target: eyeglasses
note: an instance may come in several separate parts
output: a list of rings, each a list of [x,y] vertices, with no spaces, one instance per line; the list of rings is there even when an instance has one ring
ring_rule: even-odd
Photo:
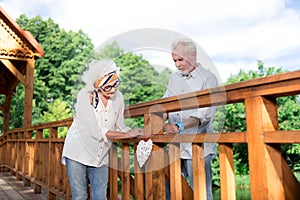
[[[103,91],[107,92],[111,91],[112,88],[116,88],[120,85],[120,81],[118,80],[112,85],[106,85],[102,87],[100,87]]]

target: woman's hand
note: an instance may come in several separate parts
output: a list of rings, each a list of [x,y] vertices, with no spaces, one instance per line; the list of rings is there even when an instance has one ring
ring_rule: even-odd
[[[133,137],[142,136],[144,135],[144,129],[140,128],[136,128],[132,130],[129,130],[127,133],[127,134]]]

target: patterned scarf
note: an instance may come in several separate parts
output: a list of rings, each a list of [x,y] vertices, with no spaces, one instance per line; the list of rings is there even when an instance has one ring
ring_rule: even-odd
[[[103,76],[95,82],[95,86],[98,87],[102,87],[102,86],[111,82],[117,79],[118,77],[117,73],[115,72],[117,71],[112,71],[114,72],[111,72]]]
[[[95,82],[95,86],[98,88],[115,80],[118,79],[118,75],[117,75],[116,71],[113,71],[103,76]],[[97,89],[94,89],[92,93],[91,93],[89,97],[90,97],[90,104],[96,109],[99,102],[99,98]]]

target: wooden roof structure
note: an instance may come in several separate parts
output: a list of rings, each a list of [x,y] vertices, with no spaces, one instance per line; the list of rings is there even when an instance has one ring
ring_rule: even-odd
[[[5,102],[0,102],[0,109],[3,113],[4,117],[4,123],[3,127],[5,131],[9,129],[10,113],[10,109],[12,97],[16,88],[19,83],[23,84],[25,89],[24,108],[24,116],[23,127],[30,126],[32,123],[32,109],[33,89],[34,73],[35,59],[44,56],[44,51],[35,39],[30,32],[23,30],[0,6],[0,95],[5,95]]]

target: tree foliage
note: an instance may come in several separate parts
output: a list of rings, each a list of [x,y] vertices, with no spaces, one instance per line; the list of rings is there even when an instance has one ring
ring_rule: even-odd
[[[48,104],[48,111],[45,111],[42,116],[42,122],[47,122],[60,120],[69,118],[72,116],[71,111],[72,110],[68,107],[67,102],[63,101],[60,99],[55,99],[53,102]],[[59,127],[58,130],[58,138],[63,138],[66,136],[68,128],[66,127]],[[44,131],[44,137],[48,138],[49,134],[49,130],[45,130],[47,131]]]
[[[118,67],[120,67],[120,78],[121,84],[118,89],[123,93],[124,97],[125,105],[130,105],[138,103],[152,100],[157,99],[162,97],[166,89],[167,81],[171,71],[166,68],[160,73],[156,71],[154,67],[141,55],[137,55],[131,52],[124,53],[124,52],[115,41],[110,44],[108,44],[93,54],[93,58],[98,59],[111,59],[115,61]],[[126,119],[126,124],[131,127],[142,127],[144,123],[142,117],[137,117],[139,118]]]
[[[166,89],[167,82],[171,71],[167,68],[160,73],[145,59],[140,55],[136,55],[131,52],[124,53],[119,47],[117,43],[113,42],[94,52],[94,47],[89,37],[81,30],[77,32],[63,30],[51,19],[44,20],[39,16],[29,19],[25,15],[21,15],[16,21],[23,29],[31,32],[44,50],[45,56],[36,61],[35,69],[33,111],[33,124],[65,118],[69,117],[72,112],[74,99],[78,90],[83,86],[80,77],[86,67],[88,62],[92,59],[113,59],[121,69],[121,84],[119,88],[124,95],[126,105],[134,104],[160,98],[162,97]],[[215,119],[214,124],[218,132],[241,132],[246,131],[246,120],[244,104],[241,102],[236,104],[229,104],[222,108],[218,109]],[[300,130],[300,122],[299,118],[300,110],[298,96],[285,97],[277,98],[278,111],[279,129],[284,130]],[[258,61],[258,69],[246,71],[240,70],[238,74],[232,76],[227,80],[226,84],[234,83],[256,78],[263,77],[283,72],[281,68],[270,67],[266,68],[261,61]],[[24,87],[19,83],[12,100],[10,128],[22,127],[24,106],[19,103],[24,101]],[[236,170],[238,174],[248,174],[247,146],[244,144],[234,144]],[[298,144],[292,145],[282,145],[282,151],[284,156],[293,169],[299,170],[300,148]],[[142,118],[136,118],[127,121],[128,125],[132,127],[144,125]],[[3,119],[3,113],[0,113],[0,119]],[[3,97],[0,98],[2,103]]]
[[[33,122],[34,124],[42,122],[41,116],[48,111],[48,104],[52,102],[56,99],[60,99],[68,103],[68,107],[72,106],[73,99],[78,89],[78,80],[80,80],[80,76],[84,70],[87,62],[90,58],[91,54],[93,51],[93,45],[90,38],[81,30],[77,32],[69,31],[68,32],[58,26],[52,19],[44,20],[39,16],[29,19],[25,15],[21,15],[16,21],[24,30],[29,30],[42,47],[45,53],[44,57],[37,60],[36,62],[34,74],[35,78],[34,80],[33,115]],[[24,102],[24,92],[17,87],[16,94],[13,98],[11,109],[11,128],[22,127],[23,106],[20,106],[20,102]]]
[[[300,121],[299,117],[300,111],[300,106],[298,100],[298,96],[290,96],[286,97],[281,97],[276,99],[278,108],[278,114],[279,130],[300,130]],[[243,103],[237,103],[235,104],[230,104],[226,105],[225,122],[223,132],[241,132],[246,131],[246,121],[245,108]],[[228,80],[226,84],[229,84],[257,78],[285,72],[281,68],[277,68],[273,67],[266,68],[261,61],[258,61],[258,70],[250,70],[247,72],[242,70],[236,75],[231,76]],[[248,166],[248,153],[246,144],[235,144],[234,146],[235,156],[235,164],[238,168],[236,170],[238,174],[247,174],[249,169]],[[294,170],[300,167],[298,160],[300,159],[300,153],[299,144],[295,144],[291,145],[282,145],[282,152],[288,162]]]

